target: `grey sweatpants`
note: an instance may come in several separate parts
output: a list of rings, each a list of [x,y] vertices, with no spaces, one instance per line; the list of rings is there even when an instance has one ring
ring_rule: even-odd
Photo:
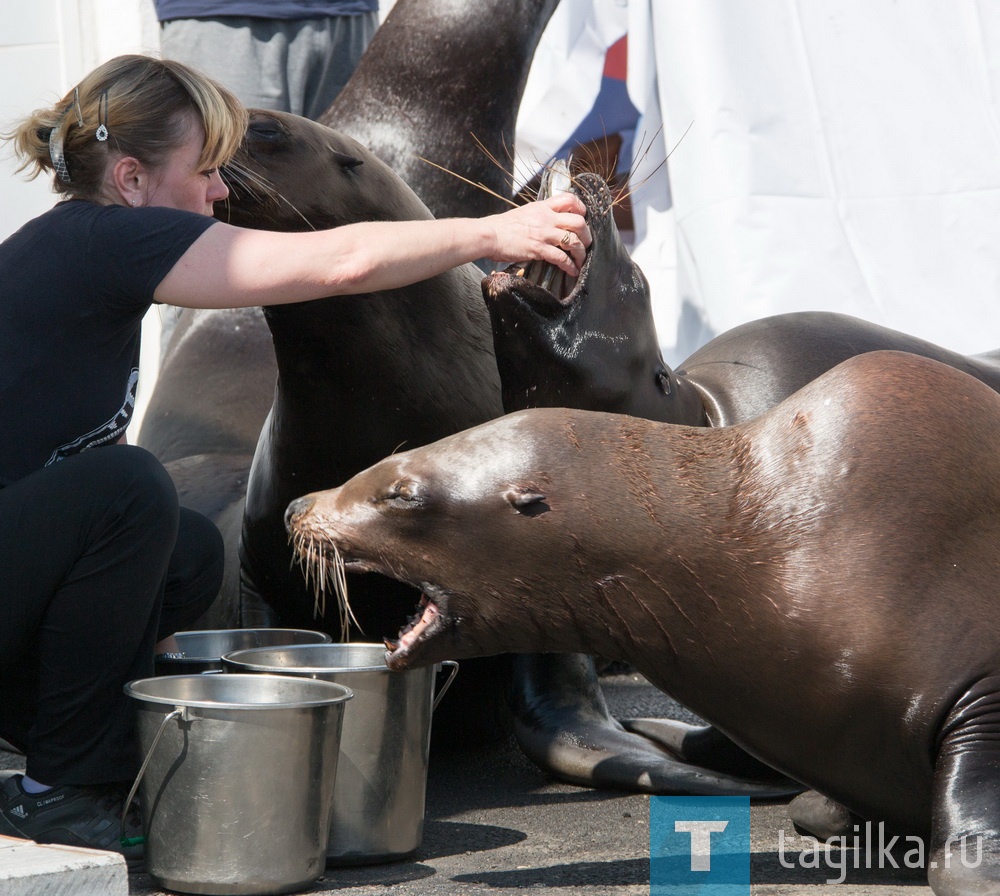
[[[161,47],[164,57],[178,60],[192,66],[226,86],[248,107],[285,111],[316,119],[326,111],[349,78],[378,25],[378,13],[312,19],[290,20],[243,17],[223,17],[212,19],[177,19],[161,23]]]

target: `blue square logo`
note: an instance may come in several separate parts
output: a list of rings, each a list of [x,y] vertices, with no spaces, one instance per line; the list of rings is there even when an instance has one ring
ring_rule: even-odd
[[[656,796],[650,798],[650,896],[750,896],[750,800],[746,797],[676,797]]]

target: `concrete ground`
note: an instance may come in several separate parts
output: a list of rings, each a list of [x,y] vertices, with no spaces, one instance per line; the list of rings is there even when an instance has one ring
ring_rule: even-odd
[[[641,795],[602,792],[551,782],[510,743],[502,743],[483,751],[432,756],[428,782],[424,841],[412,859],[386,865],[329,870],[303,894],[342,892],[351,896],[384,896],[389,887],[394,896],[456,896],[468,894],[504,894],[524,889],[540,896],[646,896],[649,892],[649,798]],[[809,843],[794,835],[782,804],[755,803],[751,810],[751,896],[923,896],[931,893],[922,870],[866,868],[863,853],[854,870],[854,854],[835,851],[822,859]],[[619,675],[602,679],[612,710],[619,716],[655,715],[687,718],[686,713],[636,675]],[[132,874],[129,879],[129,896],[162,896],[167,893],[146,874]],[[0,767],[19,768],[22,756],[0,752]],[[840,878],[840,865],[849,866],[844,883],[827,883]],[[784,848],[780,847],[779,830],[784,830]]]

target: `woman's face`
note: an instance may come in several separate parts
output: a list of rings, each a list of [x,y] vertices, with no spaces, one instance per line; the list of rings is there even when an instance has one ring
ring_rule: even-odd
[[[143,205],[160,206],[186,210],[209,216],[213,215],[213,204],[228,197],[228,189],[223,181],[217,168],[206,170],[198,168],[198,162],[204,142],[204,131],[199,124],[190,126],[188,136],[184,143],[170,153],[162,167],[150,173]]]

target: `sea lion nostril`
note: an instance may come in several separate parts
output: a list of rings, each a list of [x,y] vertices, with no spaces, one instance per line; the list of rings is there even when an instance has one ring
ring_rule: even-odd
[[[295,519],[302,515],[310,509],[314,503],[314,499],[310,497],[303,497],[293,500],[288,506],[284,516],[285,530],[290,532]]]

